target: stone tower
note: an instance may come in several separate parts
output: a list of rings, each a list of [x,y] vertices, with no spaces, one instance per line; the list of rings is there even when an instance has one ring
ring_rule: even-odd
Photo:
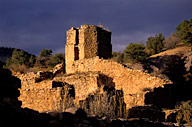
[[[111,57],[112,53],[111,36],[111,32],[100,27],[91,25],[81,25],[81,27],[80,28],[76,28],[72,27],[71,29],[67,31],[67,41],[65,47],[65,51],[66,73],[71,73],[72,71],[73,73],[72,68],[73,63],[79,60],[88,58],[92,58],[98,56],[99,58],[103,58],[106,59]]]

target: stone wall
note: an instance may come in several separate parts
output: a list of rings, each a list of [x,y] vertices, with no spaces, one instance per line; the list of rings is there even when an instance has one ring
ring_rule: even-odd
[[[63,111],[62,98],[62,94],[63,92],[61,87],[57,87],[57,88],[37,89],[24,89],[20,90],[20,94],[21,94],[19,98],[18,98],[21,102],[22,100],[22,108],[26,108],[25,107],[41,112],[52,112],[54,111],[59,112]]]
[[[100,72],[105,75],[109,77],[114,80],[113,81],[115,86],[115,89],[119,90],[123,89],[125,102],[127,104],[127,108],[138,105],[144,105],[145,103],[145,93],[148,91],[144,91],[144,89],[149,88],[153,90],[155,88],[161,87],[163,88],[165,84],[171,84],[173,83],[169,80],[166,80],[153,76],[150,75],[141,71],[135,70],[130,69],[125,67],[122,65],[112,61],[101,59],[97,58],[99,57],[95,57],[93,58],[88,59],[84,59],[77,61],[75,61],[72,67],[73,73],[82,72],[96,71]]]
[[[103,94],[105,87],[114,88],[112,90],[121,91],[127,109],[136,106],[142,106],[146,104],[146,96],[149,102],[147,104],[151,104],[152,101],[155,102],[152,96],[158,96],[155,94],[160,92],[152,93],[155,88],[164,88],[165,85],[172,85],[172,81],[163,79],[148,74],[141,71],[130,69],[122,65],[112,61],[103,59],[111,57],[112,50],[111,41],[111,32],[97,26],[87,25],[83,25],[79,28],[71,28],[67,33],[67,40],[65,48],[65,66],[66,74],[58,74],[53,72],[46,72],[30,73],[19,76],[21,80],[21,90],[20,88],[21,95],[19,99],[23,102],[22,106],[30,108],[41,112],[52,111],[64,111],[63,107],[64,107],[66,93],[70,93],[70,95],[74,100],[74,104],[78,107],[80,101],[87,100],[91,96],[99,93]],[[62,65],[60,69],[64,69]],[[146,94],[150,92],[151,94]],[[168,89],[168,93],[170,93]],[[163,93],[163,91],[159,93]]]
[[[75,91],[75,102],[78,106],[78,104],[80,100],[84,100],[90,95],[94,95],[96,92],[101,91],[103,91],[99,89],[101,88],[101,89],[105,86],[114,87],[113,84],[112,79],[108,78],[110,77],[105,76],[99,72],[86,72],[82,73],[76,73],[69,75],[62,76],[56,77],[53,80],[57,82],[63,82],[69,84],[73,86]]]
[[[39,75],[42,73],[38,72],[37,74],[33,72],[31,72],[29,73],[20,75],[20,76],[17,77],[20,79],[21,79],[21,85],[22,83],[21,88],[22,89],[39,89],[48,88],[52,88],[52,80],[50,79],[43,80],[45,79],[43,78],[42,81],[39,81],[40,77],[43,77],[41,76]]]
[[[91,25],[83,25],[79,28],[75,28],[73,27],[68,31],[67,32],[67,41],[65,46],[65,50],[66,68],[66,72],[69,73],[73,70],[70,69],[72,69],[71,67],[74,61],[83,59],[87,58],[91,58],[97,56],[98,56],[101,58],[110,58],[112,54],[111,36],[111,32],[103,29],[103,28]]]
[[[63,111],[66,107],[67,100],[66,99],[67,95],[75,99],[70,103],[74,103],[78,108],[79,106],[79,102],[86,99],[88,96],[93,95],[97,93],[101,94],[105,91],[103,91],[104,86],[113,87],[114,87],[112,80],[112,79],[104,75],[99,72],[85,72],[83,73],[77,73],[65,75],[60,75],[55,77],[51,80],[49,79],[38,82],[35,82],[36,78],[39,77],[38,74],[33,73],[23,74],[19,76],[20,77],[22,86],[20,90],[20,96],[18,99],[23,102],[22,103],[22,107],[25,108],[25,107],[42,112],[56,111],[59,112]],[[65,94],[70,94],[68,95]]]
[[[91,95],[94,95],[99,92],[103,93],[104,86],[110,87],[116,90],[120,90],[123,92],[123,96],[126,107],[128,109],[135,106],[141,106],[146,104],[146,96],[149,101],[151,97],[146,93],[153,92],[155,88],[161,88],[163,89],[165,85],[172,85],[172,82],[170,80],[166,80],[156,77],[150,75],[141,71],[129,69],[120,64],[109,60],[99,59],[99,57],[96,57],[88,59],[82,59],[74,62],[72,68],[74,73],[68,74],[57,75],[52,79],[45,79],[39,82],[36,82],[36,79],[39,79],[39,77],[45,77],[42,75],[31,73],[26,74],[20,76],[21,81],[22,85],[21,90],[20,88],[21,95],[19,99],[23,102],[23,107],[29,107],[36,110],[41,112],[53,110],[51,111],[58,111],[62,107],[61,100],[63,98],[62,91],[56,90],[62,88],[67,84],[70,85],[73,89],[74,104],[78,107],[80,101],[85,100]],[[64,94],[67,91],[63,90]],[[39,73],[42,74],[48,74],[46,73]],[[61,106],[55,106],[56,104]],[[147,103],[150,104],[150,102]]]

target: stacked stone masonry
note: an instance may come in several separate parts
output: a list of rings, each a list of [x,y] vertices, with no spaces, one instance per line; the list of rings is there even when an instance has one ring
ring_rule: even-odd
[[[171,85],[173,83],[171,81],[152,76],[144,72],[127,68],[122,65],[112,61],[104,59],[102,58],[110,58],[112,53],[111,38],[111,32],[104,29],[96,26],[87,25],[83,25],[79,28],[71,28],[67,33],[67,41],[65,47],[65,68],[66,74],[62,75],[56,75],[51,72],[44,72],[23,74],[18,77],[21,79],[21,87],[20,92],[21,94],[19,98],[22,102],[22,107],[27,107],[36,110],[40,112],[58,111],[64,111],[64,103],[63,99],[65,95],[66,91],[65,86],[73,88],[74,92],[74,103],[76,107],[79,107],[79,102],[87,99],[90,95],[94,95],[96,93],[103,92],[103,88],[107,86],[123,92],[123,100],[125,103],[127,109],[131,108],[135,106],[141,106],[145,105],[145,95],[150,91],[146,91],[143,89],[150,88],[152,92],[156,88],[162,88],[167,84]]]
[[[101,58],[105,58],[106,59],[111,57],[112,53],[111,36],[111,32],[103,29],[103,28],[95,26],[89,25],[83,25],[79,28],[75,28],[73,27],[68,31],[67,32],[67,41],[65,47],[66,66],[66,72],[68,73],[72,72],[71,67],[74,61],[83,59],[90,58],[98,56]]]
[[[124,98],[128,108],[139,105],[144,105],[145,95],[143,91],[144,88],[150,88],[152,89],[160,87],[165,87],[163,86],[167,84],[171,84],[173,83],[169,80],[162,79],[157,77],[151,76],[148,74],[141,71],[131,69],[127,68],[122,65],[115,62],[109,60],[99,59],[99,57],[95,57],[88,59],[84,59],[77,61],[74,62],[72,67],[73,73],[87,72],[91,71],[95,72],[99,72],[113,79],[115,89],[120,90],[122,89],[124,93]]]
[[[75,94],[74,98],[74,103],[78,108],[79,104],[79,101],[84,100],[90,95],[94,95],[96,93],[100,91],[102,95],[103,90],[102,88],[106,85],[110,84],[109,85],[113,84],[111,79],[103,75],[98,72],[87,72],[85,73],[76,73],[68,75],[62,76],[57,76],[52,80],[46,80],[36,83],[35,82],[35,77],[36,77],[34,73],[29,73],[32,75],[27,74],[27,77],[31,77],[26,80],[26,75],[21,75],[19,78],[21,79],[22,85],[23,86],[20,90],[20,94],[19,100],[22,101],[22,107],[25,108],[25,107],[36,110],[40,112],[46,112],[55,111],[60,112],[64,111],[65,105],[63,100],[65,95],[63,94],[67,91],[63,87],[67,86],[66,85],[66,84],[72,86],[74,89],[74,94]],[[114,86],[109,86],[112,87]]]

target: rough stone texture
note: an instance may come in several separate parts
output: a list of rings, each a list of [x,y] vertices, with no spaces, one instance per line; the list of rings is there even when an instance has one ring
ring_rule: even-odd
[[[157,77],[151,76],[148,74],[141,71],[133,70],[122,66],[122,65],[112,61],[101,59],[97,58],[99,57],[96,57],[88,59],[84,59],[77,61],[75,61],[72,67],[73,67],[73,73],[81,72],[96,71],[100,72],[114,80],[113,81],[115,86],[115,89],[120,90],[122,89],[124,93],[124,98],[128,108],[139,105],[144,105],[145,103],[145,94],[145,93],[147,93],[142,91],[146,88],[150,88],[152,89],[160,87],[164,87],[165,84],[169,84],[173,83],[169,80],[165,80]]]
[[[74,93],[75,97],[74,103],[79,107],[79,101],[84,100],[90,95],[94,95],[97,91],[102,91],[101,89],[105,86],[113,87],[117,90],[122,90],[127,110],[128,109],[134,106],[140,106],[145,105],[146,97],[150,91],[151,92],[156,88],[163,88],[165,84],[171,84],[172,82],[168,80],[164,80],[157,77],[150,76],[150,75],[141,71],[133,70],[122,66],[122,65],[112,61],[96,58],[84,59],[74,62],[73,70],[76,72],[70,74],[62,75],[54,77],[52,80],[48,79],[40,82],[34,82],[38,74],[30,73],[20,76],[21,81],[22,85],[21,90],[21,95],[19,99],[23,102],[22,106],[31,108],[41,112],[49,111],[51,110],[58,111],[63,106],[56,106],[61,104],[62,95],[62,91],[56,90],[65,85],[62,84],[68,84],[74,87]],[[152,91],[146,90],[144,89],[151,89]],[[56,82],[60,85],[55,85]]]
[[[99,89],[104,87],[101,86],[105,86],[114,87],[113,84],[114,84],[110,78],[101,74],[98,72],[86,72],[82,73],[77,73],[66,76],[55,77],[53,80],[57,82],[64,82],[68,84],[73,85],[75,90],[75,103],[77,103],[77,106],[80,100],[85,100],[89,95],[93,95],[97,92],[99,91],[104,92]]]
[[[61,112],[62,110],[62,103],[61,105],[62,99],[62,88],[61,88],[57,87],[59,88],[55,88],[49,89],[50,88],[44,89],[31,89],[21,90],[20,92],[21,96],[18,99],[22,101],[22,108],[26,108],[25,107],[41,112],[54,112],[52,111]]]
[[[111,55],[111,32],[108,31],[96,26],[86,25],[82,25],[81,28],[71,28],[67,33],[67,42],[65,48],[65,66],[60,65],[59,70],[65,67],[66,71],[66,74],[52,74],[56,71],[50,72],[30,73],[19,76],[22,85],[20,90],[21,94],[20,99],[23,103],[22,107],[29,107],[36,110],[41,112],[48,111],[59,111],[59,107],[67,107],[62,103],[66,103],[66,96],[72,97],[73,102],[69,102],[75,104],[75,106],[79,107],[82,101],[86,102],[92,95],[96,98],[104,93],[104,88],[111,87],[110,91],[120,91],[121,96],[114,98],[123,98],[121,103],[125,103],[127,109],[131,108],[135,106],[144,106],[146,103],[149,104],[153,103],[158,104],[153,97],[160,97],[159,93],[166,95],[173,95],[170,93],[171,89],[167,89],[165,94],[163,89],[165,85],[169,85],[173,83],[169,80],[162,79],[148,74],[141,71],[130,69],[122,65],[112,61],[103,59],[101,58],[109,58]],[[155,88],[163,88],[160,90]],[[64,95],[63,93],[69,93]],[[161,98],[158,99],[162,100]]]
[[[38,80],[40,76],[38,75],[42,72],[37,73],[37,74],[33,72],[31,72],[29,73],[20,75],[20,76],[17,77],[20,79],[21,79],[21,85],[22,83],[21,88],[22,89],[36,89],[40,88],[38,89],[47,88],[52,88],[52,80],[45,80],[45,78],[41,79],[44,80],[40,82],[36,82],[37,78]]]
[[[74,61],[87,58],[91,58],[97,56],[98,56],[101,58],[110,58],[112,54],[111,36],[111,32],[103,29],[103,28],[95,26],[89,25],[83,25],[79,28],[75,28],[73,27],[68,31],[67,32],[67,41],[65,46],[65,50],[66,68],[66,73],[70,73],[72,68],[71,67]]]
[[[19,78],[21,79],[22,86],[20,90],[20,96],[18,99],[23,102],[22,103],[22,107],[28,107],[28,108],[36,110],[40,112],[44,112],[55,111],[59,112],[64,111],[65,104],[64,99],[66,98],[64,94],[69,91],[68,87],[71,86],[73,90],[72,93],[68,93],[75,98],[73,103],[78,107],[79,107],[79,101],[84,100],[88,97],[88,96],[93,95],[99,91],[101,95],[104,91],[103,90],[104,86],[108,85],[112,85],[108,87],[114,87],[112,80],[112,79],[98,72],[87,72],[85,73],[78,73],[67,75],[56,76],[53,80],[44,80],[40,82],[35,82],[36,78],[38,74],[30,73],[21,75]],[[64,88],[67,86],[68,88]]]

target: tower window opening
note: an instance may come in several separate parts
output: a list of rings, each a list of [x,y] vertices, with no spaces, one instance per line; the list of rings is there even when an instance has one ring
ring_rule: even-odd
[[[75,46],[74,51],[75,55],[74,53],[74,60],[79,60],[79,50],[77,46]]]
[[[76,41],[75,45],[78,45],[79,43],[79,32],[77,28],[76,33]]]

